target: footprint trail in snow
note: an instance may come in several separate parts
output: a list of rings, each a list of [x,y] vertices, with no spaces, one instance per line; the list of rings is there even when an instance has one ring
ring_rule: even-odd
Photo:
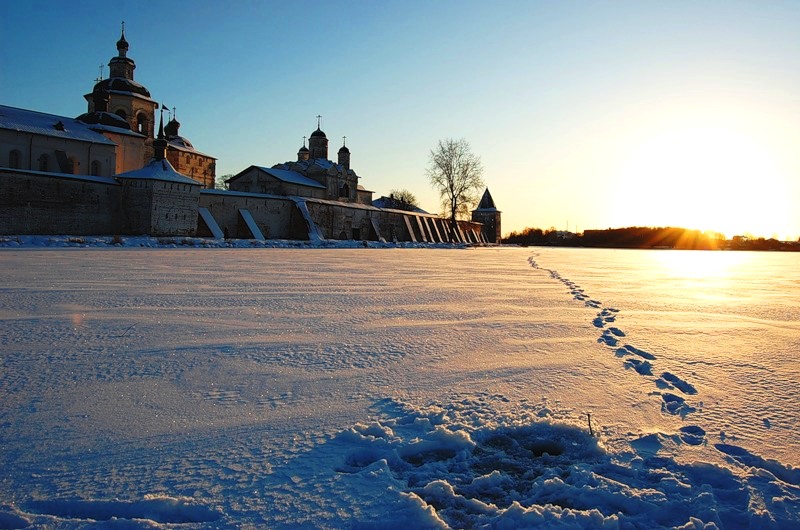
[[[599,310],[591,324],[601,332],[597,342],[607,347],[618,357],[623,359],[622,366],[626,369],[631,369],[641,376],[652,379],[657,389],[652,394],[661,396],[661,412],[685,418],[690,414],[698,410],[699,404],[688,402],[685,396],[697,396],[697,391],[693,385],[675,374],[664,371],[657,378],[654,374],[657,356],[626,342],[627,334],[615,325],[620,310],[612,307],[604,307],[601,301],[592,298],[576,283],[562,276],[555,270],[543,268],[535,260],[535,256],[530,256],[527,261],[535,269],[548,272],[550,277],[564,284],[568,289],[574,300],[581,302],[587,307]],[[681,428],[680,438],[687,444],[698,445],[705,442],[705,431],[700,427],[692,425]]]

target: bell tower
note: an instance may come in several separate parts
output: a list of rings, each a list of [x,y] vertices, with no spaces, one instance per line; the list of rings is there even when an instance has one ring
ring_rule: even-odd
[[[338,157],[338,164],[342,165],[346,170],[350,170],[350,152],[346,145],[346,137],[343,137],[343,144],[337,153]]]
[[[501,243],[501,212],[496,207],[488,188],[487,188],[482,197],[477,208],[472,213],[472,221],[484,224],[482,232],[484,236],[489,243]]]
[[[322,115],[317,115],[318,123],[318,128],[313,132],[309,138],[309,157],[312,159],[328,159],[328,140],[326,135],[320,128],[320,122]]]
[[[125,35],[125,28],[123,21],[121,35],[116,44],[117,55],[109,61],[109,78],[101,79],[95,84],[92,92],[84,96],[88,103],[88,113],[95,112],[95,94],[103,92],[108,94],[107,111],[117,115],[127,121],[131,130],[140,134],[144,137],[144,156],[143,165],[153,157],[153,148],[155,117],[155,111],[159,106],[157,102],[152,99],[148,89],[134,80],[135,62],[128,56],[129,44]]]

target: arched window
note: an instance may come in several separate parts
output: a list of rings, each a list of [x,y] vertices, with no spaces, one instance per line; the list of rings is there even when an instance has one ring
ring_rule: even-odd
[[[124,109],[117,109],[119,110],[115,111],[115,114],[124,119],[127,121],[127,114]]]
[[[149,121],[146,114],[140,111],[137,116],[137,132],[144,135],[149,136],[150,134],[148,129]]]
[[[101,165],[99,161],[95,160],[91,162],[91,169],[90,174],[93,176],[100,176],[101,169]]]
[[[21,159],[21,152],[17,149],[10,151],[9,156],[9,167],[15,169],[20,169]]]
[[[46,172],[48,171],[49,162],[49,158],[47,154],[43,154],[38,158],[39,170],[39,171]]]
[[[68,159],[67,172],[69,174],[79,174],[80,163],[77,158],[78,157],[73,156]]]
[[[350,190],[349,185],[345,183],[344,185],[339,188],[339,197],[349,197],[350,195]]]

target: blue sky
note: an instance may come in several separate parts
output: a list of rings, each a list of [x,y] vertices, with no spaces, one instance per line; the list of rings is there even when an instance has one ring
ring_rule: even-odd
[[[466,138],[483,161],[486,182],[503,214],[503,233],[528,227],[583,229],[636,225],[673,225],[784,238],[800,236],[800,151],[800,2],[421,2],[274,2],[245,0],[227,3],[207,2],[5,2],[0,20],[0,103],[74,117],[85,111],[84,95],[113,55],[123,19],[137,78],[157,100],[177,109],[182,132],[199,149],[218,158],[218,174],[236,173],[252,164],[269,165],[293,159],[321,113],[333,159],[344,135],[362,184],[379,196],[396,187],[411,190],[428,211],[439,211],[439,200],[425,177],[429,151],[440,138]]]

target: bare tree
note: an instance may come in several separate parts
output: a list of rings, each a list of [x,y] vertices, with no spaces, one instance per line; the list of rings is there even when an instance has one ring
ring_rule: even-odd
[[[455,229],[457,218],[466,216],[471,205],[477,204],[479,191],[484,185],[482,177],[483,170],[480,158],[471,152],[470,144],[464,138],[456,140],[451,139],[439,140],[436,148],[430,152],[430,161],[427,174],[433,187],[439,191],[443,206],[448,212],[451,224]]]
[[[232,174],[227,174],[223,175],[215,175],[215,189],[221,189],[228,190],[228,183],[225,181],[235,176]]]
[[[394,189],[390,191],[390,198],[399,203],[394,206],[399,209],[412,211],[418,207],[418,202],[416,197],[413,193],[406,189]]]

